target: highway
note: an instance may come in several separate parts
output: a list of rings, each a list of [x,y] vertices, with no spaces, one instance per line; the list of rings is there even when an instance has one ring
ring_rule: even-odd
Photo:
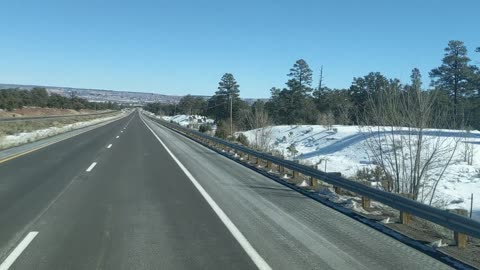
[[[0,270],[13,269],[437,269],[451,269],[444,264],[375,230],[302,195],[149,120],[135,112],[121,119],[10,160],[0,163]]]

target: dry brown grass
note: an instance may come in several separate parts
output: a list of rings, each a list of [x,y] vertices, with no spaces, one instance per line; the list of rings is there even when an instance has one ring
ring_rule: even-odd
[[[108,117],[114,115],[114,113],[110,114],[93,116],[76,116],[67,118],[59,119],[43,119],[23,121],[9,122],[0,122],[0,136],[8,135],[12,135],[24,132],[30,132],[41,129],[52,127],[60,127],[65,125],[72,124],[77,122],[93,120],[94,119]]]
[[[25,107],[20,109],[16,109],[12,111],[0,110],[0,118],[26,117],[46,116],[61,115],[78,115],[96,113],[103,111],[98,111],[86,109],[77,111],[72,109],[49,108],[29,107]]]
[[[9,135],[13,135],[21,133],[27,133],[39,130],[55,127],[60,128],[75,123],[88,121],[96,119],[106,118],[114,116],[118,114],[118,112],[112,112],[111,114],[97,115],[86,115],[84,116],[78,115],[67,118],[58,119],[40,119],[24,121],[6,122],[0,122],[0,149],[3,149],[17,145],[4,144],[5,137]],[[28,140],[28,142],[34,141],[41,138],[37,137]]]

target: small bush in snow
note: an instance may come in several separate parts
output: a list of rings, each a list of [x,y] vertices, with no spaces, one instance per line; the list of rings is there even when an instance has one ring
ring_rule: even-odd
[[[247,137],[242,133],[240,133],[237,138],[237,141],[243,145],[245,146],[249,146],[249,142]]]
[[[227,130],[223,128],[217,128],[215,132],[215,136],[219,138],[226,139],[227,139],[227,138],[229,134]]]
[[[291,144],[287,149],[289,152],[291,156],[293,156],[294,159],[295,157],[298,153],[298,151],[295,146],[295,144]]]
[[[208,132],[212,130],[211,126],[207,124],[203,124],[199,127],[199,131],[203,133],[204,133]]]
[[[391,178],[387,175],[385,173],[380,166],[376,165],[373,169],[367,168],[363,168],[357,171],[355,177],[356,180],[363,182],[375,182],[380,183],[379,187],[380,186],[387,191],[391,191],[391,187],[392,183]]]

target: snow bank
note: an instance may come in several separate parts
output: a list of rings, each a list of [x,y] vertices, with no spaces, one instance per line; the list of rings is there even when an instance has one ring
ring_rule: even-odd
[[[60,127],[51,127],[30,132],[24,132],[12,135],[7,135],[3,137],[0,137],[0,149],[3,149],[27,143],[35,141],[70,131],[78,129],[97,124],[103,122],[119,118],[124,116],[125,112],[123,112],[118,115],[107,117],[99,118],[87,121],[78,122],[70,124],[65,125]]]
[[[210,119],[205,116],[197,115],[177,115],[173,116],[162,116],[161,118],[164,120],[173,122],[179,124],[183,126],[195,125],[202,124],[213,124],[215,120],[211,119]]]
[[[369,157],[366,141],[370,133],[362,132],[366,130],[357,126],[347,126],[335,125],[330,128],[318,125],[281,125],[242,132],[248,139],[250,143],[254,143],[260,138],[268,144],[269,148],[280,152],[288,159],[295,159],[307,164],[316,165],[320,169],[329,172],[340,172],[346,177],[354,177],[357,171],[363,168],[373,168],[374,165]],[[470,196],[474,192],[474,209],[480,212],[480,132],[474,131],[468,134],[467,140],[462,139],[455,156],[439,184],[435,201],[441,201],[442,206],[448,208],[459,208],[470,209]],[[426,138],[439,136],[446,138],[445,143],[454,143],[456,139],[465,135],[464,131],[456,130],[432,130],[425,130]],[[466,142],[473,146],[473,162],[470,166],[464,162],[461,149]],[[298,152],[295,156],[288,149],[293,144]],[[401,134],[407,130],[400,128],[395,131]]]

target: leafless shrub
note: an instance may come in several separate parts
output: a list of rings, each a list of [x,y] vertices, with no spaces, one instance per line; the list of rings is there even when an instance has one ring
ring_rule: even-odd
[[[385,187],[387,191],[398,193],[407,193],[412,195],[413,199],[431,203],[438,185],[456,153],[460,138],[456,137],[440,136],[430,128],[451,127],[453,116],[450,108],[434,108],[436,93],[422,91],[418,88],[405,91],[398,82],[392,81],[388,86],[369,96],[367,104],[367,112],[364,118],[364,126],[360,128],[365,136],[365,142],[368,148],[368,153],[372,162],[380,167],[387,178],[391,179],[391,183]]]
[[[325,112],[327,113],[320,113],[318,114],[316,123],[319,125],[321,125],[328,130],[331,130],[333,124],[335,124],[335,119],[334,115],[330,112]]]
[[[245,124],[247,129],[253,130],[254,134],[254,139],[250,142],[250,146],[260,151],[267,152],[271,149],[270,144],[272,140],[272,136],[271,135],[272,129],[269,125],[270,123],[270,119],[268,113],[264,108],[263,104],[258,104],[255,106],[253,106],[251,110],[246,110],[242,111],[242,119]]]
[[[468,140],[470,132],[470,130],[468,129],[466,129],[463,138],[463,149],[462,153],[464,160],[468,165],[472,165],[473,163],[474,149],[474,145]]]

